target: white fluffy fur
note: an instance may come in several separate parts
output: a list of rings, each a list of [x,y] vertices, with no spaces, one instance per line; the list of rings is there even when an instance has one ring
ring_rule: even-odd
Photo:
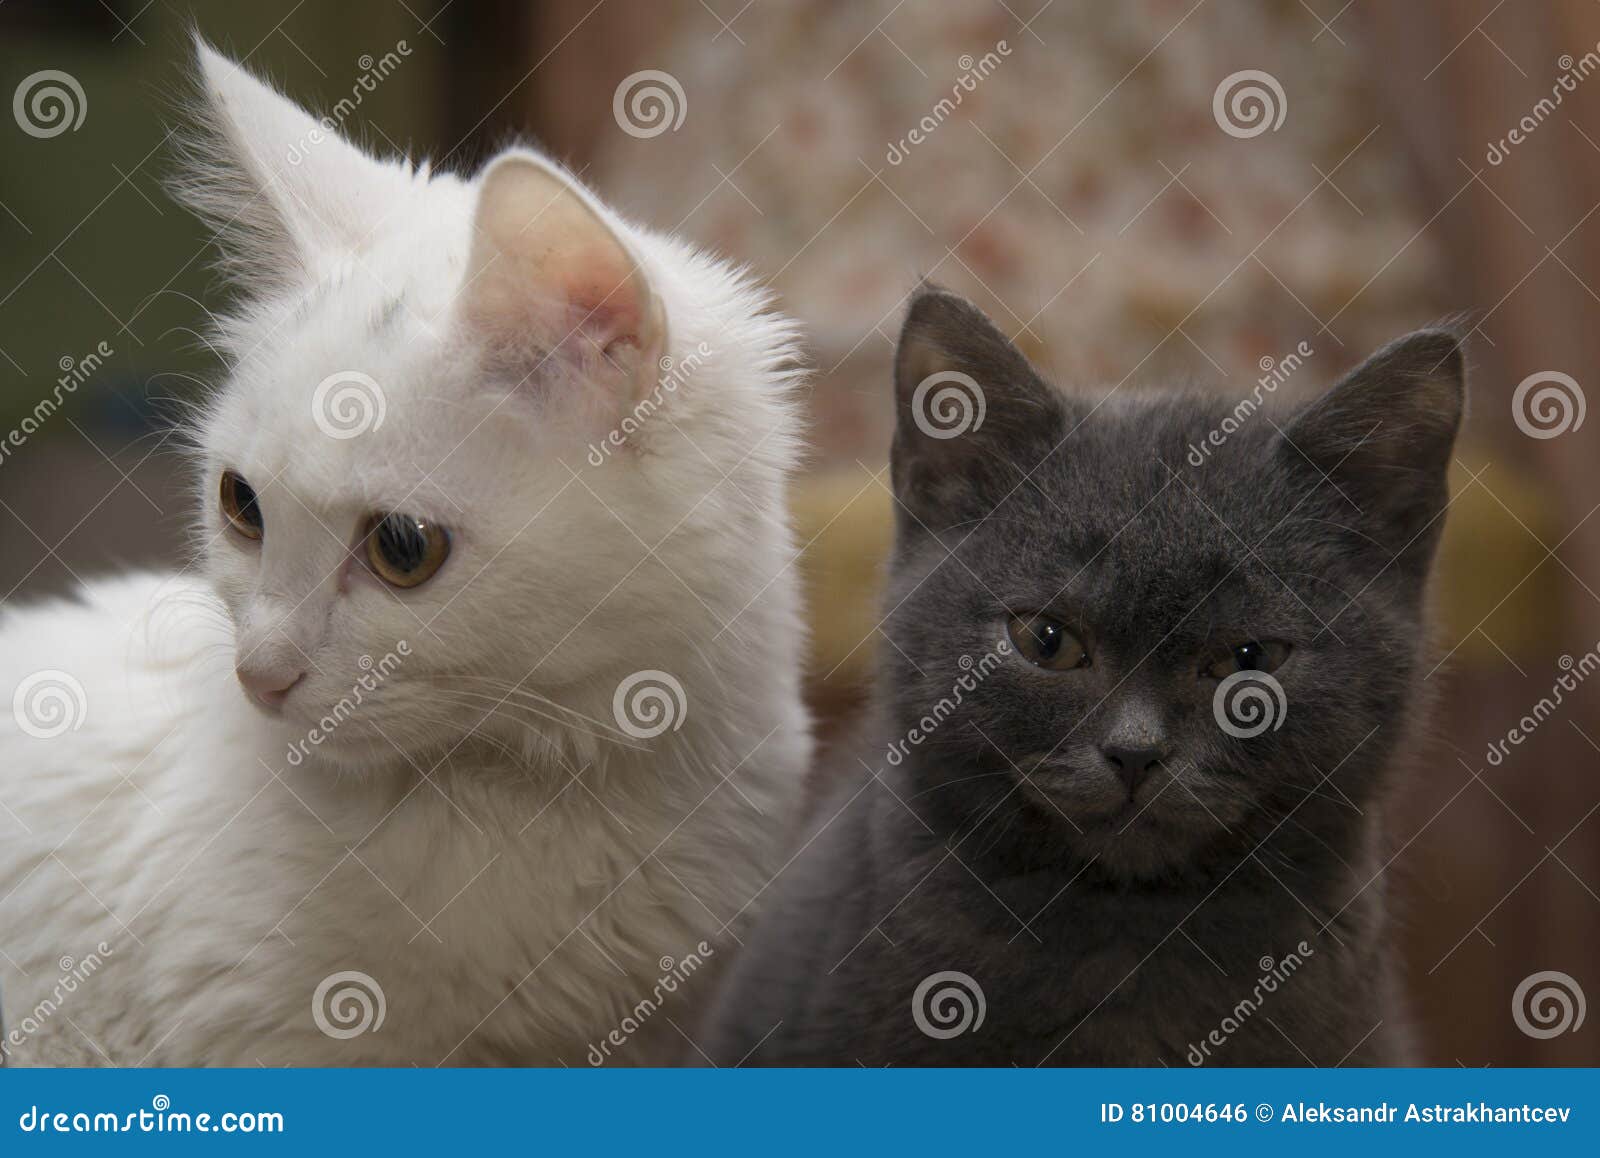
[[[189,193],[223,231],[249,304],[218,326],[232,369],[195,430],[199,550],[184,573],[108,578],[61,602],[8,611],[0,621],[0,972],[11,1064],[582,1064],[588,1050],[651,992],[666,956],[681,960],[703,938],[727,955],[720,929],[758,895],[774,870],[811,744],[798,690],[803,640],[782,491],[798,454],[793,329],[741,275],[677,242],[624,224],[537,154],[519,149],[498,160],[563,200],[562,231],[529,248],[522,304],[467,273],[488,229],[482,183],[369,158],[204,45],[199,50],[212,144]],[[453,553],[432,581],[405,592],[384,587],[351,556],[365,518],[395,509],[449,526]],[[687,692],[682,727],[645,741],[619,732],[612,701],[620,680],[643,668],[671,672]],[[67,672],[84,686],[87,709],[77,728],[45,740],[25,733],[8,707],[22,681],[43,668]],[[383,425],[351,439],[328,438],[313,420],[312,391],[329,373],[368,373],[386,395]],[[319,982],[347,969],[370,974],[386,998],[383,1027],[341,1041],[318,1029],[311,1004]],[[680,361],[712,351],[598,467],[587,454],[654,384],[656,350]],[[412,653],[298,766],[285,755],[401,639]],[[575,279],[619,250],[639,265],[619,316],[600,326]],[[258,661],[308,667],[279,717],[246,700],[232,669]],[[221,470],[237,470],[260,492],[266,536],[254,543],[225,528],[216,498]],[[686,1027],[710,977],[685,983],[653,1020]],[[509,344],[471,314],[526,308],[526,341]],[[96,973],[59,993],[65,956],[84,961],[106,943]],[[631,1043],[614,1052],[625,1063],[663,1054]],[[515,219],[525,188],[495,212]]]

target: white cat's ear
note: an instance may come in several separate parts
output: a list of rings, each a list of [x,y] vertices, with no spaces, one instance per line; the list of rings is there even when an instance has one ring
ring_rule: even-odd
[[[373,231],[411,180],[405,167],[375,160],[340,136],[331,123],[313,116],[197,37],[195,41],[200,97],[197,119],[199,136],[186,142],[187,169],[176,190],[222,238],[224,266],[249,285],[265,281],[273,287],[302,288],[316,282],[326,266],[368,246]]]
[[[610,381],[626,397],[631,397],[656,377],[655,364],[665,345],[666,325],[662,304],[636,254],[585,191],[568,175],[538,155],[517,149],[497,157],[480,178],[468,266],[459,301],[461,319],[495,362],[513,371],[548,366],[581,366],[585,380]]]

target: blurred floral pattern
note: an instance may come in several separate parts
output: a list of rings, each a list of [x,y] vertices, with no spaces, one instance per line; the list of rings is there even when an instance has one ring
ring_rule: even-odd
[[[1110,5],[1058,0],[1029,17],[1001,6],[932,0],[911,15],[858,4],[781,4],[729,35],[708,36],[705,21],[686,19],[657,55],[673,63],[690,109],[680,131],[643,141],[622,135],[606,140],[596,168],[600,185],[641,211],[761,270],[809,325],[823,379],[818,388],[824,454],[880,457],[887,406],[878,398],[902,300],[922,275],[973,296],[1033,356],[1067,381],[1106,386],[1177,376],[1235,392],[1255,381],[1262,357],[1278,357],[1306,339],[1319,357],[1309,388],[1398,331],[1441,313],[1436,260],[1412,202],[1404,160],[1367,99],[1359,55],[1334,51],[1311,11],[1296,3],[1223,7],[1191,21],[1192,3],[1152,0]],[[1290,133],[1261,126],[1249,137],[1230,134],[1213,114],[1214,95],[1227,77],[1270,60]]]

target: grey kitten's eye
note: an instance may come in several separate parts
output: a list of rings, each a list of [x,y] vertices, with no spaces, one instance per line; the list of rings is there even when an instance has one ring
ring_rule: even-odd
[[[365,552],[368,565],[384,581],[396,587],[407,588],[415,587],[434,576],[450,552],[450,537],[445,529],[431,522],[402,514],[372,516],[365,538]]]
[[[252,540],[260,540],[264,533],[264,525],[256,492],[241,476],[231,470],[224,470],[220,485],[220,500],[221,510],[232,528],[240,534]]]
[[[1084,644],[1058,621],[1042,614],[1025,617],[1012,617],[1008,624],[1008,634],[1012,643],[1021,655],[1031,663],[1045,669],[1061,671],[1089,666],[1090,659]]]
[[[1222,679],[1237,672],[1254,670],[1269,673],[1280,667],[1293,648],[1287,642],[1267,640],[1246,642],[1233,646],[1224,658],[1218,659],[1207,667],[1204,674],[1216,679]]]

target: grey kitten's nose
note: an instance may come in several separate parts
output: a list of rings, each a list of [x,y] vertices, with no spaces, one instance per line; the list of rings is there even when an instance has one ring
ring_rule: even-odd
[[[1131,796],[1150,771],[1168,755],[1168,749],[1164,744],[1148,742],[1127,743],[1113,741],[1102,745],[1102,752],[1116,769],[1118,776],[1126,786]]]
[[[276,712],[280,710],[289,692],[304,676],[304,671],[288,671],[281,669],[236,666],[236,675],[247,694],[268,710]]]

